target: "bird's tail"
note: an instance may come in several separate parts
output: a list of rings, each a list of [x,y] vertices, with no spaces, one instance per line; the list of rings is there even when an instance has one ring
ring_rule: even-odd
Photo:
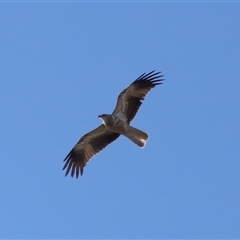
[[[123,135],[130,139],[130,140],[136,144],[140,147],[144,147],[146,143],[146,141],[148,138],[148,134],[138,129],[131,126],[127,126],[129,127],[127,128],[125,133]]]

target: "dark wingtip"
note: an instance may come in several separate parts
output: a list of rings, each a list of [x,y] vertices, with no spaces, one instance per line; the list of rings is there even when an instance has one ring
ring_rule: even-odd
[[[74,174],[77,180],[79,176],[79,175],[83,175],[84,166],[76,166],[73,164],[71,156],[72,152],[71,150],[68,155],[67,155],[63,161],[65,162],[64,166],[63,166],[62,170],[65,170],[66,168],[65,177],[71,172],[71,177],[74,177]]]
[[[137,83],[142,84],[140,85],[146,84],[150,87],[153,88],[158,85],[162,84],[165,79],[163,79],[163,76],[165,76],[160,73],[162,72],[156,72],[156,70],[154,70],[148,73],[145,73],[138,77],[133,83]]]
[[[79,165],[76,169],[76,178],[77,180],[79,176],[79,172],[81,176],[83,175],[83,167],[79,167]],[[71,176],[74,177],[74,174]],[[80,170],[81,171],[79,171],[79,170]]]
[[[154,70],[148,73],[144,73],[137,78],[134,82],[141,81],[149,81],[155,85],[163,84],[162,83],[162,81],[166,79],[161,78],[165,75],[161,75],[161,71],[157,72],[155,71],[157,70]]]
[[[71,177],[75,177],[74,176],[76,170],[76,177],[77,179],[79,175],[79,171],[78,167],[74,166],[74,165],[71,158],[73,149],[72,149],[64,159],[63,162],[65,162],[64,166],[63,166],[62,170],[65,170],[66,168],[65,177],[70,173],[71,170]]]

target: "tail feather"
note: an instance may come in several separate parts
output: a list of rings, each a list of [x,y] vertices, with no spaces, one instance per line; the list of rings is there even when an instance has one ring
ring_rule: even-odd
[[[127,128],[125,133],[124,134],[128,139],[129,137],[129,139],[140,147],[144,147],[146,143],[146,141],[148,138],[148,134],[138,129],[131,126],[127,126],[129,127]]]

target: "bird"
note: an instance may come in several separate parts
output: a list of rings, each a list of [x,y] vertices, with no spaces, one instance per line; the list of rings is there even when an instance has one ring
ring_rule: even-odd
[[[111,114],[102,114],[97,117],[102,118],[102,124],[98,127],[81,137],[80,139],[68,154],[63,161],[65,162],[62,170],[66,169],[65,176],[71,173],[71,176],[78,178],[80,173],[82,176],[84,168],[91,158],[102,150],[108,145],[114,141],[121,135],[126,137],[138,146],[142,148],[144,147],[148,138],[148,134],[145,132],[130,125],[131,122],[137,113],[145,97],[151,89],[158,85],[162,84],[164,74],[163,76],[161,73],[154,70],[150,72],[142,74],[118,95],[117,102],[115,108]]]

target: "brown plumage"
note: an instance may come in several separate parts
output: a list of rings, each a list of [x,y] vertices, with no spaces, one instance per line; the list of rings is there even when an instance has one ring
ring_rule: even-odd
[[[148,134],[140,130],[129,125],[129,124],[135,116],[142,103],[142,101],[149,91],[157,85],[162,84],[163,79],[159,72],[152,71],[148,74],[144,73],[119,94],[116,106],[112,114],[103,114],[98,116],[103,119],[103,124],[83,136],[77,143],[69,153],[64,160],[65,162],[63,169],[66,170],[65,176],[71,172],[71,176],[78,178],[79,174],[83,175],[83,170],[89,160],[96,154],[109,144],[117,139],[121,134],[125,136],[140,147],[144,147],[148,138]]]
[[[163,75],[158,75],[162,72],[157,72],[153,71],[147,74],[145,73],[140,76],[130,85],[119,94],[116,106],[112,114],[115,114],[121,111],[126,117],[128,122],[129,124],[135,116],[142,103],[142,101],[149,91],[157,85],[162,84],[163,78],[162,80]]]
[[[79,174],[79,173],[83,174],[83,169],[86,165],[90,158],[96,154],[104,148],[109,144],[115,140],[121,135],[119,134],[106,129],[106,126],[103,124],[97,128],[90,132],[84,135],[77,143],[65,158],[64,161],[66,161],[65,166],[64,164],[63,170],[67,167],[65,176],[67,176],[71,169],[71,176],[73,177],[76,172],[76,178],[78,178]]]

